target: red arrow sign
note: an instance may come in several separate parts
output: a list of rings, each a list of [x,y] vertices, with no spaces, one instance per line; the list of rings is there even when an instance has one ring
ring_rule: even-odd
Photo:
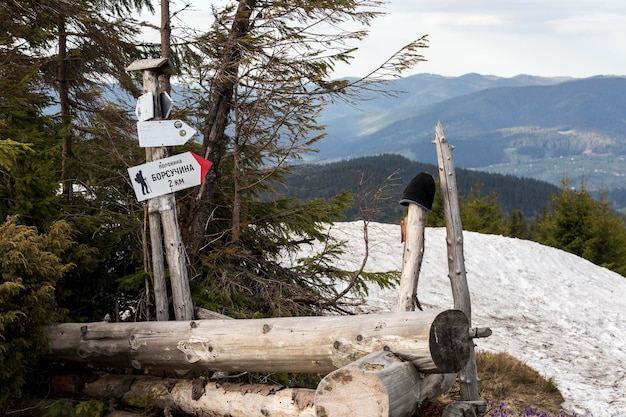
[[[212,163],[191,152],[184,153],[133,167],[127,168],[138,202],[151,198],[199,185],[205,177],[212,165]]]

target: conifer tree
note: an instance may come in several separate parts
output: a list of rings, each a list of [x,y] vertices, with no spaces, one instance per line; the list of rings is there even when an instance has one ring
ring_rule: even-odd
[[[624,218],[614,211],[603,193],[599,202],[594,200],[593,196],[586,190],[584,180],[581,182],[580,189],[575,189],[564,179],[562,192],[554,197],[552,211],[547,212],[538,222],[536,226],[536,239],[541,243],[561,249],[582,257],[598,265],[606,267],[623,275],[626,270],[626,225]]]
[[[515,237],[523,239],[529,239],[529,230],[528,225],[521,210],[515,209],[511,214],[509,219],[508,230],[506,235],[511,237]]]
[[[188,213],[186,236],[191,257],[212,268],[196,273],[204,276],[201,287],[213,286],[222,280],[222,286],[238,287],[227,283],[240,281],[236,278],[246,276],[247,284],[238,285],[242,289],[254,287],[264,289],[265,301],[261,304],[282,306],[283,313],[300,314],[320,311],[333,297],[334,286],[324,284],[317,273],[308,278],[280,266],[275,259],[281,253],[293,251],[301,241],[324,239],[319,223],[336,220],[345,206],[346,194],[329,200],[304,203],[277,194],[276,188],[293,162],[301,159],[306,152],[313,152],[316,141],[323,137],[323,127],[317,124],[318,114],[324,103],[331,99],[354,98],[359,90],[373,89],[372,78],[366,78],[353,83],[346,80],[331,80],[334,64],[350,60],[351,48],[344,45],[364,39],[366,30],[344,31],[331,29],[353,19],[365,27],[380,13],[374,10],[379,2],[260,2],[243,0],[216,13],[216,22],[209,32],[199,38],[183,52],[193,57],[193,65],[187,61],[192,74],[198,74],[201,97],[207,103],[201,116],[206,122],[203,129],[202,155],[213,162],[213,169],[195,196]],[[378,74],[398,76],[404,70],[422,59],[417,50],[425,46],[424,38],[406,47],[379,66]],[[263,308],[262,314],[276,314],[282,307]],[[215,262],[224,262],[224,254],[231,255],[228,267]],[[263,299],[256,290],[249,291],[257,302]],[[335,247],[329,253],[339,250]]]
[[[20,225],[17,216],[12,216],[0,225],[0,415],[21,396],[21,391],[25,381],[24,373],[26,368],[35,364],[37,356],[47,350],[47,342],[43,334],[43,327],[59,319],[54,292],[57,283],[73,265],[63,262],[62,257],[72,244],[72,240],[69,225],[64,222],[56,222],[47,233],[39,234],[35,227]]]
[[[478,184],[471,189],[467,196],[462,196],[459,200],[463,229],[488,234],[506,234],[506,220],[498,203],[498,196],[494,192],[487,195],[482,195],[483,184]]]

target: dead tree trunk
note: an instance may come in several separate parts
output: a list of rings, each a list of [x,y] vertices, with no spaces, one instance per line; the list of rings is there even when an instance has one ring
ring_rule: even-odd
[[[401,277],[398,298],[397,311],[414,311],[419,304],[417,297],[417,289],[424,250],[426,210],[412,203],[408,208],[407,217],[404,219],[406,228],[403,255]]]
[[[424,250],[426,216],[427,212],[431,210],[435,191],[435,182],[429,174],[421,173],[414,177],[405,189],[400,204],[408,206],[407,213],[402,225],[402,235],[404,244],[403,259],[397,307],[397,311],[413,311],[420,306],[417,296],[417,288]]]
[[[99,322],[86,324],[67,323],[49,327],[45,331],[51,342],[47,360],[69,362],[95,366],[140,369],[146,371],[195,369],[201,370],[312,373],[327,373],[375,351],[389,351],[410,362],[422,373],[441,373],[458,372],[469,359],[470,340],[468,323],[464,313],[458,310],[432,311],[360,315],[236,320],[214,320],[120,323]]]
[[[446,222],[446,233],[449,273],[453,295],[454,307],[466,313],[471,327],[471,304],[469,288],[467,284],[463,248],[463,233],[459,207],[455,172],[452,154],[452,147],[447,141],[440,121],[436,127],[436,136],[435,143],[438,159],[439,175],[443,199],[444,214]],[[461,385],[461,393],[463,400],[480,401],[480,396],[474,347],[473,343],[470,343],[470,358],[466,366],[459,374],[459,378]]]
[[[190,379],[161,378],[149,376],[138,376],[102,374],[85,382],[80,375],[66,375],[52,379],[52,392],[55,397],[76,398],[95,398],[103,400],[112,400],[126,406],[157,408],[168,411],[165,415],[182,414],[198,416],[263,417],[315,417],[314,404],[315,390],[309,389],[287,388],[275,385],[230,383],[202,378]]]

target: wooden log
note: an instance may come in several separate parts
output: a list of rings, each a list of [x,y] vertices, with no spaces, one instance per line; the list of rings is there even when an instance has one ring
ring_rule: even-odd
[[[196,319],[203,320],[212,320],[221,319],[232,320],[233,318],[213,311],[199,307],[195,306],[194,309],[194,315]]]
[[[438,122],[435,131],[435,144],[437,153],[440,183],[443,196],[443,205],[446,224],[446,235],[449,275],[453,296],[454,307],[465,313],[471,327],[471,303],[470,294],[466,278],[466,274],[463,249],[463,234],[457,190],[456,175],[452,154],[452,146],[447,140],[441,122]],[[470,349],[470,355],[467,365],[459,373],[461,395],[464,400],[480,401],[480,395],[474,346],[472,342]]]
[[[391,353],[382,351],[370,354],[328,374],[319,384],[316,390],[315,401],[315,408],[317,417],[347,416],[372,417],[409,417],[417,410],[419,399],[419,390],[420,376],[414,366]]]
[[[167,415],[219,416],[242,417],[315,417],[314,408],[315,391],[311,389],[287,388],[276,385],[231,383],[212,381],[201,378],[193,379],[161,378],[150,376],[137,376],[106,374],[100,374],[86,382],[77,375],[69,376],[76,379],[73,391],[57,391],[58,381],[52,380],[53,395],[66,397],[111,400],[126,406],[163,409]],[[61,382],[60,386],[67,387],[66,382]]]
[[[441,373],[456,372],[464,366],[468,359],[470,344],[468,321],[460,310],[424,311],[360,315],[232,320],[213,320],[119,323],[67,323],[46,327],[46,334],[50,340],[50,349],[45,358],[53,361],[70,362],[94,366],[141,369],[147,372],[163,370],[197,370],[320,373],[328,373],[375,351],[389,351],[411,362],[420,371],[426,373]]]
[[[417,297],[417,288],[424,250],[426,210],[422,207],[416,204],[409,204],[408,209],[405,226],[405,236],[403,252],[401,278],[399,288],[397,311],[414,311],[418,304]]]
[[[412,416],[423,402],[433,400],[451,388],[455,381],[455,374],[420,374],[412,364],[391,353],[382,351],[370,354],[328,374],[320,383],[316,389],[315,402],[316,415],[320,417],[333,416],[386,417],[405,417]]]

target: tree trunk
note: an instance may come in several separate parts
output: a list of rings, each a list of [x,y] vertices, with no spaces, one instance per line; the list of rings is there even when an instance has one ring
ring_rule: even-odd
[[[435,143],[438,157],[439,175],[443,199],[444,214],[446,222],[446,234],[449,274],[453,294],[454,308],[465,312],[471,327],[471,304],[469,288],[467,284],[463,248],[463,233],[459,208],[455,170],[452,155],[452,147],[446,139],[441,122],[436,125],[436,136]],[[470,344],[469,360],[466,366],[459,374],[461,393],[463,399],[473,401],[480,400],[480,396],[474,347],[473,343]]]
[[[239,39],[250,32],[250,19],[252,11],[256,5],[256,0],[240,0],[231,29],[220,60],[221,71],[213,77],[215,83],[208,98],[209,108],[206,125],[203,131],[204,140],[202,149],[204,158],[213,163],[213,168],[202,183],[196,195],[188,226],[191,233],[191,241],[190,248],[192,255],[196,255],[204,243],[205,231],[211,212],[210,207],[221,159],[225,150],[227,138],[225,132],[229,114],[231,110],[234,91],[237,82],[240,60]]]
[[[309,389],[287,388],[275,385],[231,383],[199,378],[193,380],[144,376],[101,374],[96,379],[90,378],[88,383],[79,375],[68,375],[53,378],[52,385],[53,395],[60,397],[89,398],[113,400],[126,406],[156,408],[172,413],[199,416],[262,417],[315,417],[313,405],[315,390]]]
[[[61,120],[62,124],[61,133],[62,142],[61,171],[62,193],[65,199],[69,201],[73,198],[73,191],[72,182],[70,179],[70,160],[72,156],[72,120],[70,106],[68,81],[67,72],[67,37],[65,16],[60,12],[57,20],[58,30],[58,46],[57,69],[57,77],[59,100]]]
[[[46,334],[50,340],[50,349],[45,358],[52,361],[71,362],[93,366],[142,369],[146,372],[156,372],[160,370],[202,370],[305,373],[327,373],[375,351],[389,351],[410,362],[422,373],[443,373],[458,372],[468,360],[471,341],[466,316],[459,310],[432,311],[360,315],[233,320],[214,320],[120,323],[67,323],[46,327]]]

